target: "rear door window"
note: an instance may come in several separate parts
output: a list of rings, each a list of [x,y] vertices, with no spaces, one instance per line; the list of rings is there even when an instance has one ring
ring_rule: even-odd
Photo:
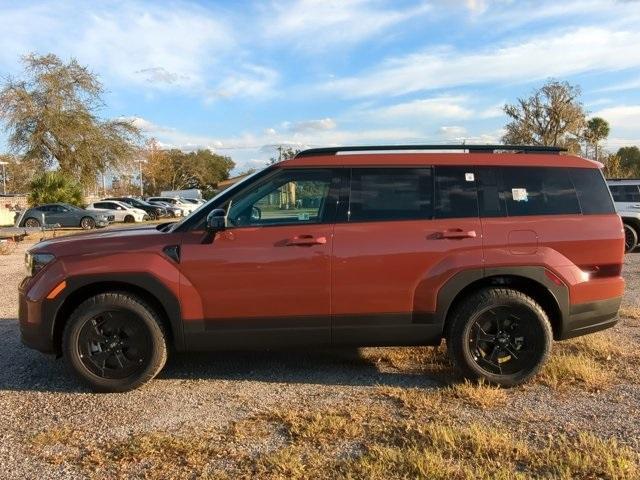
[[[569,173],[577,193],[582,213],[586,215],[593,214],[604,214],[615,213],[615,208],[604,178],[600,169],[592,169],[570,168]]]
[[[475,169],[468,167],[436,167],[435,174],[435,218],[455,218],[478,217],[478,202],[476,190],[475,175]]]
[[[614,199],[617,202],[640,202],[640,193],[639,189],[637,185],[617,185],[613,186],[609,186]]]
[[[348,215],[349,221],[381,221],[423,219],[430,219],[432,215],[432,186],[433,182],[431,168],[356,168],[352,170],[351,185],[351,191]]]
[[[566,168],[540,167],[502,167],[502,193],[506,206],[507,216],[553,215],[558,214],[581,214],[577,195]]]

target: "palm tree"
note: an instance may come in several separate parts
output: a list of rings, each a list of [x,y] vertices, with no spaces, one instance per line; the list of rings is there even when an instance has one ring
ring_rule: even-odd
[[[595,159],[597,162],[599,155],[599,142],[607,138],[610,131],[610,127],[607,121],[600,117],[594,117],[588,120],[584,136],[588,143],[594,146]]]
[[[83,203],[83,193],[81,185],[73,179],[58,171],[48,171],[40,174],[34,178],[30,185],[30,191],[28,199],[31,206],[46,203],[54,203],[58,202],[79,205]]]

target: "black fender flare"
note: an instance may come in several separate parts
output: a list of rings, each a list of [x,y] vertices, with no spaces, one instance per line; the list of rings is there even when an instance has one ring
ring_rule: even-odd
[[[71,276],[65,279],[67,286],[55,300],[45,302],[45,317],[51,320],[51,337],[55,342],[58,335],[61,335],[61,317],[69,314],[77,305],[74,300],[74,296],[81,295],[83,291],[89,295],[105,290],[114,289],[130,290],[152,300],[163,308],[170,328],[174,347],[179,351],[184,350],[184,335],[180,304],[178,298],[157,278],[151,274],[138,272],[126,273],[119,272],[111,274],[95,274]]]

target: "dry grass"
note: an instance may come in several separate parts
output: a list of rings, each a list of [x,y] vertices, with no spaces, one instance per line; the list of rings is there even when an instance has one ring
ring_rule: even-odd
[[[623,305],[619,311],[619,316],[624,319],[628,318],[629,319],[640,320],[640,307],[636,306]]]
[[[577,386],[592,391],[597,391],[607,388],[621,380],[636,383],[640,380],[636,366],[640,358],[635,349],[629,349],[614,340],[610,332],[606,331],[554,344],[554,352],[538,377],[539,381],[553,388],[560,388],[570,386]]]
[[[561,434],[540,443],[528,442],[499,427],[476,423],[460,425],[441,415],[439,421],[411,416],[406,407],[381,404],[358,404],[349,407],[294,411],[275,411],[254,416],[224,429],[186,429],[175,433],[151,432],[100,444],[87,444],[90,434],[83,440],[71,435],[40,436],[31,443],[32,452],[39,454],[48,442],[70,442],[76,453],[67,455],[65,462],[78,468],[88,477],[112,478],[132,476],[150,478],[250,478],[272,479],[299,478],[389,479],[398,478],[461,479],[589,478],[632,479],[639,475],[637,454],[612,440],[603,440],[586,433],[571,437]],[[258,438],[252,438],[253,452],[240,448],[248,432],[259,432]]]
[[[446,373],[450,375],[452,373],[451,366],[446,353],[446,348],[443,343],[440,347],[388,347],[366,348],[360,349],[360,356],[364,359],[380,367],[389,368],[406,372],[429,374],[438,376]]]
[[[504,389],[481,382],[475,382],[465,381],[465,382],[438,389],[433,389],[380,387],[378,391],[382,395],[393,400],[406,409],[412,412],[420,412],[424,415],[433,415],[438,416],[462,404],[466,406],[482,409],[491,409],[501,407],[507,404],[508,396]]]

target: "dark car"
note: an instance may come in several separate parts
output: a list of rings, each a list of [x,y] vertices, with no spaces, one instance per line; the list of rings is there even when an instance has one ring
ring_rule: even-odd
[[[109,215],[97,212],[89,211],[69,204],[61,203],[54,203],[50,204],[44,204],[28,209],[23,215],[19,225],[25,227],[39,227],[45,225],[57,225],[61,227],[80,227],[86,230],[92,229],[96,227],[104,227],[108,225],[110,220]]]
[[[157,205],[153,205],[143,200],[138,199],[130,197],[110,197],[103,200],[110,200],[123,202],[134,207],[145,211],[149,217],[150,220],[156,220],[159,218],[164,217],[169,215],[166,209],[162,207]]]

